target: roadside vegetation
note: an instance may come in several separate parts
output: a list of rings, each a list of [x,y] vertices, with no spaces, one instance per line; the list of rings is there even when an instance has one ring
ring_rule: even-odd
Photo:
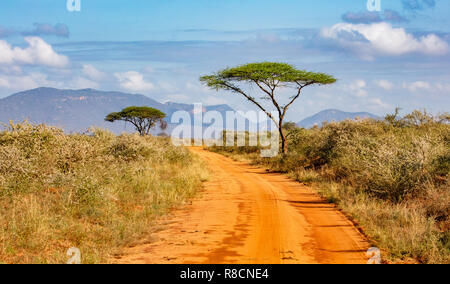
[[[69,248],[76,247],[81,250],[83,263],[100,263],[105,262],[123,247],[151,232],[155,219],[195,195],[201,187],[201,182],[207,178],[207,172],[201,162],[186,149],[172,146],[170,139],[135,135],[126,135],[116,136],[105,130],[96,129],[84,134],[65,135],[62,130],[46,126],[23,123],[7,125],[0,135],[0,263],[66,263],[68,259],[66,253]]]
[[[402,118],[398,118],[398,112],[388,116],[383,120],[360,120],[326,124],[310,129],[301,129],[287,123],[284,130],[288,141],[288,153],[274,158],[263,158],[259,155],[260,147],[224,147],[214,146],[207,149],[232,157],[238,160],[245,160],[273,171],[285,173],[298,181],[312,186],[325,198],[336,204],[348,215],[359,224],[373,243],[383,251],[382,256],[385,262],[450,263],[450,118],[448,114],[434,117],[424,112],[416,111]]]

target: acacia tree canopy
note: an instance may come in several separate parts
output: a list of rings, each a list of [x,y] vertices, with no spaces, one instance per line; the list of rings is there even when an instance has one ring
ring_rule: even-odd
[[[142,107],[132,106],[126,108],[119,112],[115,112],[111,113],[106,116],[105,120],[109,122],[122,121],[129,122],[135,126],[140,135],[144,136],[146,135],[150,135],[150,130],[155,127],[158,122],[161,128],[163,129],[167,128],[167,124],[164,120],[166,114],[156,109],[149,107]]]
[[[289,64],[283,63],[264,62],[260,63],[252,63],[232,68],[228,68],[211,75],[201,77],[199,80],[209,87],[216,90],[228,90],[243,96],[248,100],[254,104],[260,109],[265,112],[267,116],[273,120],[278,127],[281,137],[283,153],[287,152],[286,138],[283,132],[283,121],[288,109],[299,97],[303,88],[312,85],[323,85],[335,83],[336,79],[332,76],[324,73],[309,72],[304,70],[300,70]],[[278,120],[271,114],[270,110],[266,109],[260,101],[241,88],[240,83],[245,83],[257,86],[263,93],[262,100],[267,100],[271,102],[278,113]],[[281,104],[280,100],[276,96],[276,90],[280,88],[290,88],[294,89],[293,95],[287,99],[287,103]]]

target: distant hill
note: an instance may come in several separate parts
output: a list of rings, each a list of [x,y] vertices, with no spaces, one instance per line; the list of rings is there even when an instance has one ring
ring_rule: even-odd
[[[105,116],[109,113],[119,111],[124,108],[130,106],[147,106],[159,109],[167,114],[168,121],[174,112],[181,110],[185,110],[192,113],[193,105],[174,103],[169,102],[164,104],[142,95],[117,92],[107,92],[90,89],[76,90],[63,90],[51,88],[38,88],[14,94],[0,100],[0,122],[6,123],[10,120],[17,121],[27,120],[34,123],[45,123],[49,125],[60,127],[66,131],[71,132],[78,132],[87,130],[91,126],[106,128],[118,133],[128,130],[133,130],[132,125],[127,125],[125,129],[125,123],[116,123],[112,124],[104,121]],[[210,111],[214,110],[224,114],[227,111],[233,111],[233,109],[227,105],[220,105],[216,106],[204,106],[204,111]]]
[[[26,120],[35,123],[43,123],[61,128],[68,132],[82,132],[93,126],[105,128],[117,133],[125,131],[134,131],[132,125],[123,123],[109,123],[104,121],[104,117],[108,114],[122,109],[129,106],[147,106],[159,109],[167,114],[168,122],[174,112],[182,110],[189,112],[193,124],[193,105],[171,102],[161,103],[143,95],[118,92],[99,91],[94,89],[72,90],[63,90],[51,88],[38,88],[14,94],[0,100],[0,122],[7,123],[11,120],[15,122]],[[366,112],[354,113],[345,112],[338,110],[325,110],[298,123],[299,126],[307,128],[317,125],[321,125],[324,121],[341,121],[347,119],[353,119],[357,117],[366,118],[378,118],[377,116]],[[216,105],[212,106],[204,106],[203,111],[217,111],[225,117],[225,113],[234,110],[227,105]],[[169,125],[167,132],[171,132],[175,125]],[[160,130],[155,130],[154,134],[159,134]]]
[[[310,128],[316,125],[321,126],[325,122],[338,122],[348,119],[365,118],[370,118],[377,119],[381,118],[371,113],[365,112],[355,112],[357,113],[346,112],[334,109],[328,109],[330,110],[325,110],[318,113],[299,122],[298,121],[298,126],[305,128]]]

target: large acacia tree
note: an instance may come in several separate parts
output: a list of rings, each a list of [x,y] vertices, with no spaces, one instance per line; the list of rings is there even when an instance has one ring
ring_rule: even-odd
[[[132,106],[126,108],[119,112],[114,112],[107,115],[105,119],[107,122],[124,121],[133,124],[141,136],[150,135],[150,130],[155,127],[158,123],[162,129],[166,129],[167,124],[164,120],[166,114],[156,109],[149,107],[142,107]]]
[[[268,117],[274,121],[278,128],[280,135],[283,153],[287,153],[287,143],[285,134],[283,130],[283,123],[286,113],[289,108],[300,96],[303,89],[308,86],[315,85],[322,85],[335,83],[336,79],[329,75],[324,73],[315,73],[297,69],[291,65],[283,63],[261,62],[263,63],[252,63],[232,68],[228,68],[211,75],[201,77],[200,80],[209,87],[216,90],[227,90],[242,96],[254,104],[260,109],[265,112]],[[270,101],[275,108],[279,118],[274,117],[269,109],[265,107],[263,103],[248,92],[244,90],[242,84],[248,84],[256,86],[259,88],[263,95],[260,99]],[[281,88],[289,88],[293,89],[293,94],[289,97],[282,99],[276,92]]]

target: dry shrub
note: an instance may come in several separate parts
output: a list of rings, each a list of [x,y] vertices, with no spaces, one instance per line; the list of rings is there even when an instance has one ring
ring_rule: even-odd
[[[186,149],[172,146],[168,138],[141,137],[137,135],[122,135],[117,137],[106,130],[92,130],[86,134],[65,135],[61,130],[43,125],[24,124],[12,125],[0,133],[0,224],[0,262],[11,263],[65,263],[67,259],[66,252],[68,248],[76,246],[81,250],[84,263],[94,263],[103,262],[121,247],[151,231],[154,219],[174,206],[182,203],[196,193],[207,174],[203,164]]]

